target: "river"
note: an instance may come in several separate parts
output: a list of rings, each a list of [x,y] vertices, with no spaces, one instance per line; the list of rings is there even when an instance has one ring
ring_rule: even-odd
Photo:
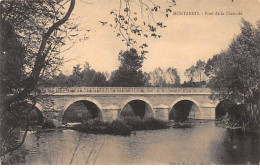
[[[87,134],[71,130],[33,131],[28,133],[26,140],[22,148],[16,151],[7,158],[3,160],[3,164],[27,164],[31,165],[40,164],[81,164],[94,164],[98,165],[109,164],[259,164],[260,160],[260,138],[256,136],[248,136],[236,133],[215,125],[215,121],[195,121],[192,128],[180,129],[173,128],[161,130],[138,131],[130,136],[125,137],[121,136],[99,135]]]

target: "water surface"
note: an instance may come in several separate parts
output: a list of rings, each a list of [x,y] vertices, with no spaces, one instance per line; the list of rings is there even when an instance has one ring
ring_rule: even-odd
[[[193,128],[179,129],[173,129],[173,128],[161,130],[138,131],[130,136],[126,137],[118,136],[87,134],[71,130],[38,131],[29,133],[25,142],[22,148],[11,155],[11,159],[4,160],[3,163],[8,164],[93,164],[101,165],[106,164],[259,164],[260,158],[260,146],[259,137],[255,137],[238,134],[220,127],[216,126],[215,121],[196,121]]]

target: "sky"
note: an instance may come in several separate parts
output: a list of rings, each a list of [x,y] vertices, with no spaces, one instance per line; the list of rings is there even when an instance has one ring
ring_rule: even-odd
[[[184,73],[185,69],[193,65],[199,60],[206,61],[222,51],[227,49],[233,38],[240,33],[241,17],[255,25],[256,21],[260,19],[260,0],[234,0],[234,3],[230,0],[176,0],[177,5],[172,8],[174,12],[199,12],[201,15],[171,15],[167,18],[159,14],[156,19],[164,22],[167,27],[159,31],[163,38],[154,38],[140,39],[140,41],[146,42],[149,46],[147,50],[149,51],[144,61],[142,71],[149,72],[159,67],[164,68],[172,67],[177,69],[182,81],[186,80]],[[85,30],[91,30],[84,33],[88,38],[83,41],[77,41],[70,50],[63,54],[65,62],[61,69],[63,73],[68,74],[72,73],[72,67],[78,64],[84,65],[85,61],[89,63],[91,67],[97,71],[106,72],[111,72],[117,69],[119,65],[118,54],[121,50],[127,49],[124,43],[116,35],[118,32],[108,26],[102,26],[98,21],[105,21],[112,22],[113,17],[109,14],[111,10],[119,8],[119,0],[77,0],[75,8],[73,12],[73,17],[78,19],[77,21],[80,25],[80,29]],[[155,0],[154,2],[161,6],[167,4],[168,0]],[[130,4],[138,8],[134,0],[130,0]],[[229,12],[240,13],[239,15],[228,15]],[[206,15],[206,13],[214,12],[214,15]],[[221,13],[225,15],[215,15],[216,12]]]

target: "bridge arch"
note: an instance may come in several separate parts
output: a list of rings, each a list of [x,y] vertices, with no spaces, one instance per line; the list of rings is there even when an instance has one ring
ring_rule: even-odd
[[[169,107],[170,107],[169,110],[169,120],[170,118],[171,112],[174,108],[174,106],[181,102],[186,101],[192,102],[193,103],[198,107],[198,111],[196,113],[198,116],[201,112],[201,108],[200,103],[196,100],[194,98],[181,96],[181,97],[178,98],[173,101]],[[196,119],[196,116],[195,117]]]
[[[98,114],[101,120],[103,120],[103,116],[104,116],[103,112],[103,108],[100,103],[96,100],[92,98],[86,97],[88,98],[79,98],[73,99],[67,102],[66,103],[62,112],[61,117],[64,117],[65,112],[69,107],[75,103],[80,102],[89,102],[94,104],[98,109]]]
[[[42,106],[40,104],[36,103],[34,106],[37,114],[38,120],[38,124],[40,124],[40,125],[44,123],[45,117],[42,110],[43,110]]]
[[[42,109],[43,109],[41,105],[37,103],[35,104],[29,101],[25,102],[21,104],[19,104],[19,103],[15,105],[16,107],[16,105],[21,106],[23,106],[23,110],[25,110],[29,113],[27,113],[30,121],[30,125],[33,126],[38,125],[42,125],[44,123],[45,117],[42,111]]]
[[[174,103],[173,101],[169,107],[170,107],[170,111],[174,106],[175,104],[179,102],[184,100],[188,100],[194,103],[198,106],[199,110],[200,111],[201,111],[201,107],[199,103],[194,99],[190,97],[182,97],[184,96],[180,97],[175,100],[174,99]]]
[[[123,102],[121,106],[120,107],[120,112],[118,113],[118,117],[120,117],[125,106],[129,103],[135,101],[141,101],[147,104],[149,108],[150,111],[151,109],[152,116],[154,119],[155,115],[154,108],[152,104],[147,98],[143,97],[131,97],[129,98]]]
[[[215,118],[216,120],[220,120],[222,118],[227,114],[232,115],[234,115],[235,108],[237,104],[233,101],[229,99],[224,99],[219,101],[218,101],[216,105],[215,112]]]

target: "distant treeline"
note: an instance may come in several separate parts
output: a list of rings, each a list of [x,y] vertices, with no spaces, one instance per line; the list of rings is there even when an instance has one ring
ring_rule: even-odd
[[[178,87],[181,86],[179,76],[175,68],[169,68],[165,70],[158,68],[153,71],[149,73],[144,72],[137,72],[133,77],[133,73],[128,75],[123,72],[119,72],[119,70],[113,71],[112,73],[104,72],[98,72],[93,69],[89,67],[84,66],[82,69],[80,65],[76,65],[78,66],[73,67],[73,71],[71,75],[65,75],[61,73],[52,77],[48,79],[44,80],[43,85],[50,87],[62,87],[85,86],[91,87],[98,86],[96,87],[120,86],[126,86],[124,87],[131,86],[135,87],[148,86],[155,86],[159,87],[174,86]]]
[[[98,72],[91,68],[87,61],[84,66],[79,64],[73,67],[73,71],[71,75],[65,75],[61,72],[59,75],[55,75],[50,78],[44,80],[43,85],[51,87],[62,87],[85,86],[92,87],[96,86],[100,87],[104,87],[108,86],[113,87],[139,87],[143,86],[170,87],[198,87],[206,85],[206,79],[205,71],[206,63],[199,60],[196,65],[194,65],[186,70],[185,75],[188,77],[189,81],[185,81],[182,85],[180,82],[180,78],[178,74],[177,69],[170,67],[165,70],[161,68],[157,68],[151,72],[148,73],[141,70],[144,57],[143,55],[140,56],[134,48],[127,51],[119,53],[119,59],[121,63],[118,69],[109,74],[108,72]]]

